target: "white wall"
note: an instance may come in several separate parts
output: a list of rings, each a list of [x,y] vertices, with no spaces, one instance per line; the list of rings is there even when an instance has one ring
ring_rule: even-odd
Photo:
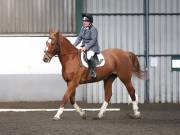
[[[42,59],[44,54],[43,52],[45,48],[46,44],[45,44],[48,38],[46,37],[0,37],[0,102],[3,101],[48,101],[61,100],[67,87],[65,82],[62,78],[61,73],[61,65],[57,57],[53,58],[50,63],[44,63]],[[83,100],[83,93],[80,86],[76,93],[76,100]],[[72,43],[76,39],[73,37],[68,37]]]
[[[42,59],[44,54],[43,52],[45,48],[45,44],[48,38],[49,37],[0,37],[0,74],[60,74],[61,72],[61,66],[59,61],[58,58],[53,58],[51,62],[51,63],[48,64],[43,62]],[[68,37],[69,40],[73,43],[75,39],[75,37]]]

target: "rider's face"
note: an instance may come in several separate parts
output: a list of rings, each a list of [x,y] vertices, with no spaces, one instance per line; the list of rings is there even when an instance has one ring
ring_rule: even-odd
[[[89,27],[91,23],[88,21],[83,21],[83,27]]]

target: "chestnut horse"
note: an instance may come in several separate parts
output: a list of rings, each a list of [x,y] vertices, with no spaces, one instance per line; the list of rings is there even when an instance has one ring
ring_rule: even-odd
[[[76,48],[63,36],[59,32],[49,31],[49,38],[46,43],[46,47],[45,54],[43,58],[43,62],[49,63],[53,56],[58,56],[60,61],[62,65],[62,74],[63,78],[67,83],[67,89],[65,93],[61,102],[60,107],[54,117],[54,121],[60,119],[64,109],[65,104],[70,100],[70,102],[78,113],[79,113],[82,118],[86,118],[85,111],[80,108],[75,101],[75,92],[78,85],[82,84],[95,82],[103,80],[104,82],[105,99],[100,110],[98,114],[98,118],[102,118],[105,111],[111,98],[112,94],[112,84],[114,80],[118,77],[125,85],[132,100],[132,107],[134,112],[133,114],[136,118],[140,118],[140,113],[138,109],[138,102],[135,95],[135,90],[132,84],[131,79],[133,72],[138,78],[143,79],[145,76],[145,72],[140,69],[140,65],[138,60],[134,53],[130,52],[127,52],[117,48],[104,50],[102,53],[105,59],[105,65],[101,67],[97,67],[96,71],[98,76],[93,80],[89,75],[89,71],[86,67],[82,66],[80,58],[80,51]]]

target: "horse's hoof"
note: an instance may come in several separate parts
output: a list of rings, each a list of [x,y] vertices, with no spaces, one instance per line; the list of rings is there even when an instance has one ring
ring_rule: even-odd
[[[81,119],[86,119],[87,118],[87,114],[86,111],[81,111],[83,112],[79,115],[83,118]]]
[[[60,117],[55,117],[54,115],[53,120],[56,121],[60,120]]]
[[[105,116],[102,114],[98,114],[98,116],[94,117],[93,120],[99,120],[103,118]]]
[[[140,113],[136,114],[129,114],[130,118],[133,119],[141,119],[142,118]]]
[[[98,116],[99,119],[101,119],[105,116],[103,114],[99,113]]]
[[[137,119],[141,119],[142,118],[141,115],[134,115],[134,118]]]
[[[136,111],[134,115],[136,119],[140,119],[141,118],[141,114],[138,110],[137,113]]]
[[[100,120],[102,118],[97,117],[93,117],[93,120]]]
[[[80,117],[83,117],[81,118],[85,120],[87,117],[88,116],[84,115]]]

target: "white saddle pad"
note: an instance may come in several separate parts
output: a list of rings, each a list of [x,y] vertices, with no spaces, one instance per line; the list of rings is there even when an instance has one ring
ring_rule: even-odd
[[[105,62],[104,55],[103,57],[102,53],[98,53],[100,54],[97,54],[98,60],[103,62],[100,63],[100,64],[95,67],[100,67],[104,66]],[[81,61],[84,67],[85,66],[87,69],[89,67],[87,62],[85,61],[83,57],[85,53],[83,52],[81,52]]]

